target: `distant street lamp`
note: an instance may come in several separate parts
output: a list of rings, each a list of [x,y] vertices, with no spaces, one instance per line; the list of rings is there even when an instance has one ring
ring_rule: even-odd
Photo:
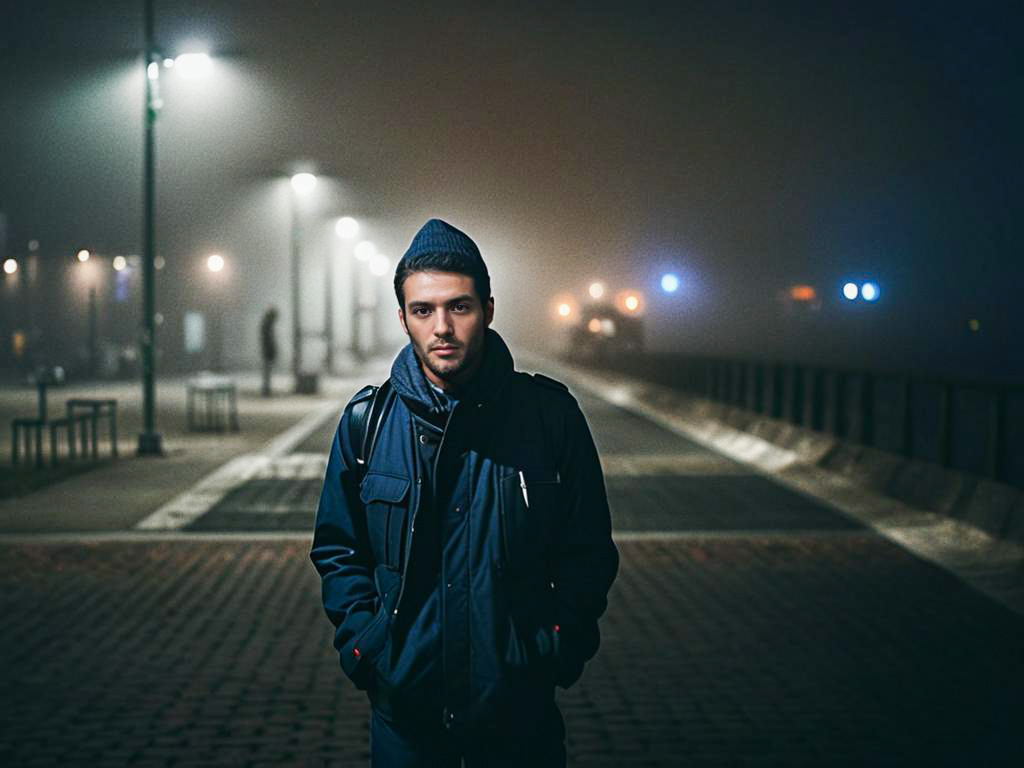
[[[598,281],[596,281],[591,283],[588,289],[589,294],[593,299],[598,300],[602,298],[606,292],[606,288],[604,284]]]
[[[853,301],[857,299],[859,294],[859,288],[856,283],[848,282],[842,286],[842,293],[845,298],[850,301]]]
[[[156,332],[155,291],[155,265],[156,253],[155,224],[155,125],[162,103],[159,93],[159,79],[161,63],[170,68],[172,64],[157,51],[154,41],[154,25],[153,0],[143,0],[144,58],[146,69],[144,115],[144,166],[142,283],[143,321],[141,344],[143,429],[138,438],[137,455],[162,455],[162,438],[155,428],[155,336]],[[187,77],[199,77],[210,69],[209,55],[198,53],[184,53],[173,60],[173,65]]]
[[[334,374],[334,354],[335,348],[334,325],[334,260],[329,253],[325,263],[325,309],[324,320],[325,358],[324,366],[328,374]],[[358,234],[360,227],[356,219],[350,216],[342,216],[335,223],[335,233],[341,240],[351,240]]]
[[[306,172],[294,174],[291,178],[291,183],[294,190],[301,194],[309,194],[315,187],[317,182],[317,178],[314,174]]]
[[[87,249],[81,249],[77,252],[76,257],[79,262],[83,263],[88,261],[91,255],[90,251]]]
[[[165,59],[164,63],[167,68],[176,67],[179,74],[186,79],[200,79],[208,74],[211,68],[212,64],[211,60],[208,54],[199,52],[181,54],[175,59]]]
[[[217,273],[224,269],[225,261],[221,255],[216,253],[209,256],[207,260],[207,268],[212,272]]]
[[[223,370],[224,331],[224,298],[221,292],[223,285],[223,278],[222,273],[226,265],[225,257],[215,252],[206,258],[206,268],[213,276],[210,280],[210,291],[214,298],[210,314],[212,329],[212,352],[211,369],[219,372]]]
[[[358,243],[355,247],[355,255],[359,260],[366,261],[370,260],[376,252],[376,248],[373,242],[365,240]]]
[[[680,285],[680,280],[678,276],[672,273],[667,273],[662,276],[660,283],[662,290],[667,293],[673,293],[677,291]]]
[[[559,316],[564,318],[568,318],[571,313],[571,308],[569,304],[565,303],[562,303],[558,305],[557,311]]]
[[[640,302],[637,296],[633,295],[628,295],[624,300],[624,307],[631,312],[635,312],[639,307]]]
[[[8,275],[12,275],[16,273],[18,269],[18,262],[13,258],[9,258],[3,261],[3,269],[4,273]]]
[[[382,276],[387,274],[390,269],[390,261],[387,256],[376,252],[371,258],[369,264],[370,273],[377,277]]]
[[[118,255],[113,258],[112,262],[112,266],[115,271],[120,272],[124,270],[127,266],[127,260],[123,255]]]
[[[351,240],[358,234],[360,227],[356,219],[349,216],[345,216],[338,219],[335,225],[335,231],[338,237],[347,240]]]
[[[292,371],[296,389],[300,390],[300,379],[302,371],[302,331],[300,307],[300,285],[302,238],[299,198],[310,195],[317,185],[317,178],[313,173],[302,172],[291,175],[290,182],[293,193],[291,197],[292,218],[291,237],[291,293],[292,315]]]
[[[861,285],[860,292],[861,296],[866,302],[875,302],[879,297],[880,292],[877,284],[873,282],[866,282]]]

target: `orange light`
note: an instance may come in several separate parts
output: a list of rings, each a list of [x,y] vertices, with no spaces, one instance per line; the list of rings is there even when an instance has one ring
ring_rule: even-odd
[[[791,287],[790,294],[791,298],[796,301],[812,301],[816,299],[816,292],[813,286],[802,284],[798,284]]]
[[[588,330],[593,333],[599,333],[601,330],[601,320],[595,317],[590,320],[588,324]]]
[[[575,321],[579,316],[579,304],[575,297],[569,293],[562,293],[553,297],[552,309],[556,319],[562,321]]]
[[[631,315],[641,315],[644,309],[644,297],[642,292],[635,290],[631,290],[627,289],[617,294],[615,304],[621,313]]]

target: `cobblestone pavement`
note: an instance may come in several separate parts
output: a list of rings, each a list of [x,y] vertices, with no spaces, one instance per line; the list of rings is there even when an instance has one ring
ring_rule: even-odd
[[[1023,626],[1020,618],[871,533],[849,532],[786,536],[757,535],[620,541],[623,565],[602,624],[603,647],[576,687],[558,694],[567,722],[572,766],[701,766],[1022,765]],[[0,711],[0,765],[279,766],[366,765],[368,732],[367,703],[339,671],[305,539],[266,541],[177,540],[64,544],[19,543],[0,546],[0,609],[4,618]]]
[[[602,454],[622,563],[602,625],[602,649],[573,689],[559,692],[572,766],[1024,766],[1024,619],[831,508],[596,398],[580,397]],[[363,766],[368,762],[368,704],[339,670],[307,550],[332,425],[325,423],[287,455],[277,456],[191,523],[185,538],[65,542],[20,540],[0,544],[0,659],[0,766]],[[209,537],[202,533],[292,530],[301,534],[268,539]]]

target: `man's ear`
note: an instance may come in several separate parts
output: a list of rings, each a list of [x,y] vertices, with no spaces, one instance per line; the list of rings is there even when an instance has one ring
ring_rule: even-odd
[[[489,326],[493,320],[494,310],[494,300],[493,296],[489,297],[485,306],[485,327]]]
[[[401,325],[405,334],[408,336],[409,332],[405,321],[404,312],[402,308],[398,308],[398,316]]]

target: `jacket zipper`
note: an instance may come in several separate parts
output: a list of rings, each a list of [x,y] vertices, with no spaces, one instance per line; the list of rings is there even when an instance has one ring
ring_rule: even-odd
[[[417,482],[417,496],[410,523],[410,530],[407,538],[404,562],[398,596],[393,611],[393,615],[397,616],[399,611],[406,583],[406,575],[409,565],[416,519],[421,503],[422,490],[421,484]],[[438,449],[435,455],[432,480],[432,495],[436,501],[437,470],[450,423],[458,403],[454,407],[449,411]]]

